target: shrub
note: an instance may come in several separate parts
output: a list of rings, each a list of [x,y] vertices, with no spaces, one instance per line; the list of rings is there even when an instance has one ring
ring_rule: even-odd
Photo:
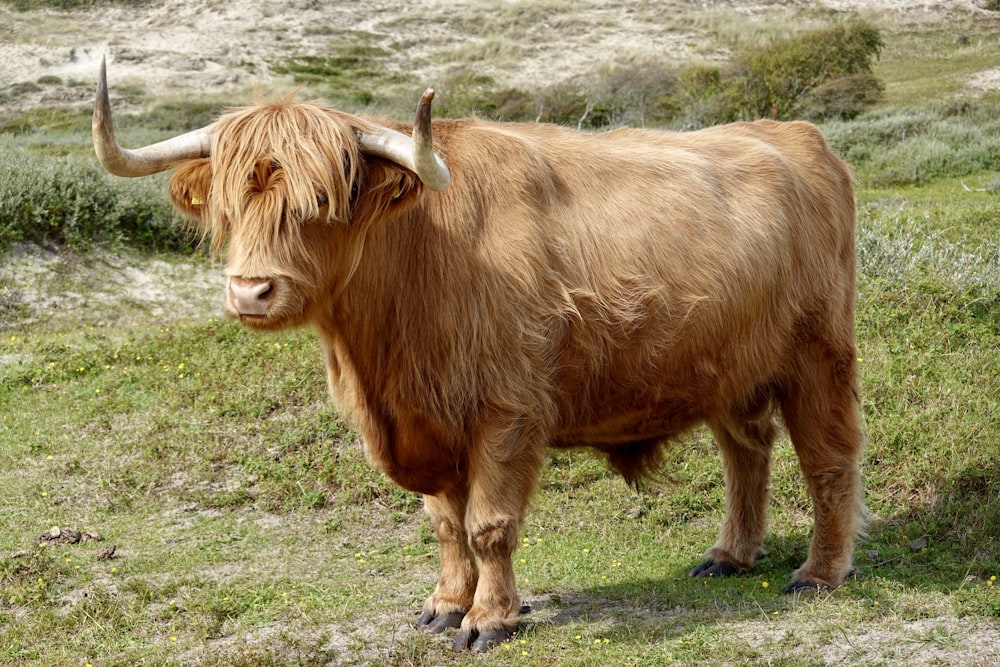
[[[457,71],[440,87],[440,103],[436,103],[436,113],[449,117],[461,117],[473,115],[496,120],[549,122],[586,129],[596,129],[617,125],[664,125],[671,121],[680,110],[676,95],[677,76],[672,68],[655,60],[605,64],[585,75],[573,77],[531,92],[515,88],[498,87],[494,77],[464,69]]]
[[[940,179],[1000,170],[1000,124],[998,110],[999,102],[988,98],[958,104],[948,104],[919,110],[885,111],[869,114],[850,122],[831,122],[824,125],[824,132],[836,152],[851,164],[867,186],[882,187],[928,183]]]
[[[720,67],[710,65],[696,64],[683,67],[678,73],[677,97],[681,108],[680,123],[683,128],[695,128],[713,124],[717,119],[722,120],[733,116],[724,109],[733,106],[725,100],[729,95]]]
[[[534,120],[537,115],[536,102],[530,94],[514,88],[497,88],[493,77],[463,69],[455,73],[441,86],[440,95],[435,98],[435,114],[444,117],[458,118],[475,115],[487,118],[508,121],[521,121]]]
[[[881,100],[885,88],[874,76],[869,73],[843,76],[820,84],[803,96],[799,108],[800,116],[812,120],[828,120],[833,119],[848,120],[856,118],[863,110],[871,107]]]
[[[678,81],[673,69],[660,62],[648,60],[630,62],[609,64],[599,70],[583,87],[602,125],[629,125],[638,126],[667,124],[679,113],[679,104],[676,97]]]
[[[681,93],[685,101],[685,125],[703,126],[736,120],[753,120],[757,118],[827,120],[853,118],[882,99],[883,86],[872,72],[872,61],[878,57],[884,45],[879,31],[868,23],[857,21],[807,33],[798,37],[780,41],[737,57],[726,67],[696,66],[681,71]]]
[[[44,244],[84,246],[94,242],[103,243],[123,242],[148,250],[190,250],[193,246],[192,236],[177,221],[164,195],[162,179],[140,179],[114,182],[94,165],[79,156],[49,157],[19,147],[4,151],[0,166],[0,250],[8,248],[12,242],[25,241]]]
[[[787,119],[805,116],[806,109],[812,106],[816,118],[832,117],[827,109],[819,104],[823,96],[837,98],[832,105],[840,110],[835,116],[846,119],[856,116],[864,107],[847,99],[833,94],[837,89],[848,90],[859,88],[863,91],[862,100],[879,99],[881,86],[872,73],[872,61],[881,53],[884,43],[878,30],[866,22],[858,21],[812,32],[751,52],[736,61],[736,66],[740,75],[735,82],[744,90],[740,112],[743,117]]]
[[[545,88],[537,94],[538,111],[537,120],[581,128],[585,127],[590,128],[601,126],[605,119],[593,113],[593,105],[589,102],[585,93],[575,81],[565,81]]]

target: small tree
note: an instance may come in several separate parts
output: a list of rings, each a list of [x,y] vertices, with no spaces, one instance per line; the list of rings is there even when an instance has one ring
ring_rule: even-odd
[[[765,117],[778,119],[807,118],[818,119],[834,117],[850,118],[880,99],[883,87],[872,72],[873,60],[880,55],[884,43],[878,30],[865,21],[856,21],[809,33],[751,52],[735,62],[737,76],[732,83],[738,87],[739,97],[738,117],[751,119]]]

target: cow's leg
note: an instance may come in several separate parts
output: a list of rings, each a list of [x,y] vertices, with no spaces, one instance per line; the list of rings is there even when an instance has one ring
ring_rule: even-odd
[[[441,566],[440,577],[434,592],[425,602],[423,610],[417,621],[418,628],[430,633],[439,633],[448,628],[457,628],[472,605],[478,578],[478,572],[474,555],[470,547],[465,527],[465,521],[468,493],[464,486],[438,496],[424,496],[425,508],[431,517],[439,543]]]
[[[704,560],[689,572],[690,576],[702,577],[735,575],[747,572],[762,553],[770,470],[770,458],[776,431],[768,401],[764,399],[758,409],[750,413],[735,414],[709,423],[722,457],[726,494],[726,514],[717,542],[705,553]]]
[[[807,561],[794,573],[792,583],[784,589],[786,593],[809,588],[837,588],[851,572],[854,544],[863,512],[862,493],[859,466],[863,437],[856,386],[856,353],[852,344],[837,345],[812,340],[800,348],[792,378],[782,390],[781,407],[814,506],[814,531]]]
[[[511,558],[518,544],[518,533],[543,460],[541,441],[524,440],[520,442],[487,443],[474,455],[470,465],[470,491],[466,523],[471,545],[480,562],[480,574],[472,606],[462,622],[460,631],[454,645],[455,650],[486,651],[508,639],[513,633],[519,620],[520,606]]]

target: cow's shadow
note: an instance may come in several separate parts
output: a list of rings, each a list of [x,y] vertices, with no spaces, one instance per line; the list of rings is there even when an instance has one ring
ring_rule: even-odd
[[[931,499],[881,517],[877,516],[870,522],[866,537],[860,541],[856,556],[861,576],[888,578],[904,585],[919,585],[923,588],[947,593],[961,586],[968,579],[997,573],[1000,568],[1000,504],[1000,460],[984,452],[983,459],[967,466],[950,478],[944,479],[922,490],[920,494]]]
[[[834,595],[869,600],[880,598],[878,579],[947,595],[1000,572],[1000,493],[1000,461],[987,461],[980,465],[970,465],[950,479],[945,479],[926,491],[935,500],[872,519],[855,552],[856,571],[849,583],[833,593],[804,594],[811,597]],[[660,626],[659,637],[671,637],[671,626],[682,635],[686,623],[664,624],[665,620],[687,614],[709,622],[753,617],[787,608],[803,596],[782,596],[781,590],[807,555],[809,533],[771,534],[767,543],[768,552],[750,574],[738,577],[699,580],[688,578],[686,570],[665,572],[659,577],[610,583],[561,592],[527,597],[531,610],[522,617],[521,628],[594,624],[606,630],[605,636],[613,637],[616,633],[633,634],[636,625]],[[769,593],[762,599],[759,589],[764,581],[769,583]],[[697,554],[692,554],[691,567],[698,563]]]

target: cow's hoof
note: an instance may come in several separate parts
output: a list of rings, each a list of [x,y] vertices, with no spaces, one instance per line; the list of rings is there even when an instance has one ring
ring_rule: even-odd
[[[811,580],[806,580],[802,581],[794,581],[781,590],[783,594],[793,594],[803,592],[813,592],[827,590],[831,590],[831,586],[822,582]]]
[[[475,653],[482,653],[496,647],[508,640],[513,634],[513,630],[501,629],[480,632],[472,630],[461,630],[458,635],[452,648],[456,651],[470,650]]]
[[[728,561],[716,561],[712,559],[706,559],[688,572],[690,577],[726,577],[744,574],[748,571]]]
[[[447,629],[460,627],[465,614],[464,612],[454,612],[437,615],[430,611],[424,610],[418,618],[416,623],[416,627],[424,632],[432,634],[437,634],[441,633]]]

